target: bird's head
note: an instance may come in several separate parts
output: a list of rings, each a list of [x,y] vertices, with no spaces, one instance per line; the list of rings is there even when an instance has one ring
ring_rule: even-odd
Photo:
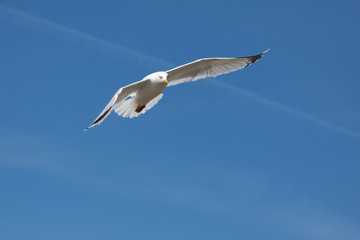
[[[168,83],[167,76],[168,78],[168,73],[164,72],[159,72],[158,75],[159,73],[159,77],[161,81],[166,83],[167,84]]]
[[[168,74],[165,72],[156,72],[151,74],[146,77],[147,78],[155,82],[164,83],[168,84],[167,78]]]

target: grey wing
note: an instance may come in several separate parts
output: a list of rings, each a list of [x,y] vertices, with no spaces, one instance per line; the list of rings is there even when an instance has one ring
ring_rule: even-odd
[[[179,84],[185,82],[190,82],[209,77],[215,77],[219,75],[228,73],[242,69],[250,65],[256,61],[264,55],[268,50],[258,55],[248,57],[232,58],[208,58],[200,59],[178,67],[172,69],[167,71],[168,75],[168,86]]]
[[[85,129],[85,131],[96,125],[98,125],[110,114],[112,110],[114,105],[123,101],[128,97],[133,95],[136,94],[136,91],[147,83],[148,80],[142,80],[137,82],[136,82],[121,88],[118,90],[106,106],[94,121],[89,127]]]

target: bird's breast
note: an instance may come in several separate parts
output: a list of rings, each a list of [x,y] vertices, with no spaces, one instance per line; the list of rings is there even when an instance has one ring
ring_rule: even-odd
[[[157,96],[161,93],[162,93],[164,89],[165,89],[167,84],[164,82],[165,83],[161,83],[155,82],[156,83],[150,82],[149,83],[145,85],[140,89],[138,91],[136,95],[136,97],[139,103],[144,104],[145,104]]]

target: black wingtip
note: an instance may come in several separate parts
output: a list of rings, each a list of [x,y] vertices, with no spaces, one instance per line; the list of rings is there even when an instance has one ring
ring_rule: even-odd
[[[108,113],[112,108],[111,106],[110,108],[105,111],[102,115],[91,124],[91,126],[96,124],[102,120]]]
[[[251,64],[255,62],[262,57],[262,54],[260,54],[258,55],[249,57],[250,63]]]
[[[109,109],[108,109],[100,116],[88,127],[85,129],[83,130],[86,131],[96,125],[105,117],[106,117],[109,112],[112,108],[111,106]]]
[[[254,56],[248,57],[250,61],[250,64],[249,62],[248,66],[253,63],[257,61],[259,59],[266,53],[270,50],[270,48],[260,54]]]

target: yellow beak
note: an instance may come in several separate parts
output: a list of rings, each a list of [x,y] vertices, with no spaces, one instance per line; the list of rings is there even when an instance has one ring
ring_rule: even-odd
[[[167,79],[165,79],[164,82],[167,83],[168,83]]]

